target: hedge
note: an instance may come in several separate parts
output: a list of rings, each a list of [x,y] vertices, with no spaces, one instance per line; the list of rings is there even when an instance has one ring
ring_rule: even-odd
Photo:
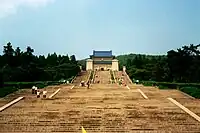
[[[33,87],[31,86],[37,86],[39,88],[44,88],[45,86],[52,85],[61,84],[56,81],[48,81],[46,82],[6,82],[4,83],[4,87],[1,87],[0,90],[0,97],[3,97],[20,89],[31,88]]]
[[[39,81],[35,82],[5,82],[3,87],[0,88],[0,97],[3,97],[18,90],[19,89],[27,89],[25,88],[29,89],[33,87],[31,86],[37,86],[39,88],[43,88],[50,85],[59,85],[63,82],[55,81]],[[71,82],[71,80],[75,77],[72,77],[67,80]]]
[[[175,83],[163,82],[147,81],[142,81],[141,83],[145,86],[158,86],[159,89],[177,89],[190,95],[196,98],[200,98],[200,84],[198,83]]]
[[[58,83],[58,81],[54,82],[56,81],[47,81],[45,82],[8,82],[4,83],[4,87],[13,87],[21,89],[28,88],[32,88],[32,86],[37,86],[39,88],[44,88],[46,86],[51,85],[57,83]]]
[[[193,97],[198,98],[200,98],[200,89],[195,87],[183,87],[178,90],[180,90],[188,94]]]
[[[0,97],[3,97],[18,90],[16,87],[2,87],[4,88],[0,88]]]
[[[176,89],[184,87],[191,87],[192,86],[193,87],[200,88],[200,83],[177,83],[163,82],[148,81],[142,81],[141,83],[145,86],[154,86],[154,85],[158,86],[162,86],[166,87],[170,89]]]

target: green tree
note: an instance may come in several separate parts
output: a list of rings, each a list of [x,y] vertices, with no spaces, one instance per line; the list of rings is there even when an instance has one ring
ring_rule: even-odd
[[[75,55],[71,55],[70,58],[71,62],[76,64],[77,63]]]
[[[6,63],[11,66],[13,65],[14,61],[13,54],[14,56],[14,48],[13,50],[12,45],[9,41],[5,47],[4,45],[4,51],[3,49],[4,56],[6,60]]]
[[[23,53],[22,53],[20,48],[18,47],[17,47],[14,52],[15,66],[17,66],[21,65],[22,62],[20,61],[22,61],[21,58],[21,57]]]
[[[4,72],[0,71],[0,88],[3,87],[4,82],[3,81],[3,73]]]
[[[32,49],[29,45],[26,50],[27,51],[21,51],[19,47],[17,47],[14,51],[10,42],[5,46],[4,47],[4,55],[0,57],[0,67],[3,73],[3,77],[4,81],[8,82],[9,81],[41,81],[54,80],[58,80],[61,78],[66,78],[66,79],[76,75],[79,71],[79,67],[76,60],[75,55],[72,55],[70,59],[68,55],[57,55],[56,53],[50,54],[46,57],[43,55],[35,56],[34,53],[34,49]]]

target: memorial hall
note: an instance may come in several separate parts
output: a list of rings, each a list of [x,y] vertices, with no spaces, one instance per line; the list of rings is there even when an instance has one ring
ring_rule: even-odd
[[[112,70],[113,71],[118,71],[119,69],[119,67],[118,60],[114,58],[116,57],[113,55],[112,54],[112,50],[108,51],[96,51],[94,50],[92,55],[90,55],[90,58],[86,60],[86,70],[91,70],[106,71]]]

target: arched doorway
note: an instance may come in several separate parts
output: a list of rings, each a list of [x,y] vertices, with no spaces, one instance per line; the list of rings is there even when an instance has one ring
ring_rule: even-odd
[[[104,71],[104,68],[101,68],[101,71]]]

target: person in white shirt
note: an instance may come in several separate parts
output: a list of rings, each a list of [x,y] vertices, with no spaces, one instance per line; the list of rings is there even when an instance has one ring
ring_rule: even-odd
[[[35,94],[37,94],[37,87],[35,87]]]
[[[37,98],[40,98],[40,93],[38,89],[37,94]]]
[[[84,84],[84,81],[81,81],[81,85],[83,88]]]
[[[47,93],[46,89],[44,89],[43,94],[43,98],[46,98],[46,93]]]
[[[35,86],[33,86],[32,89],[32,94],[36,93],[35,92]]]
[[[90,85],[89,81],[88,80],[87,85],[88,90]]]

